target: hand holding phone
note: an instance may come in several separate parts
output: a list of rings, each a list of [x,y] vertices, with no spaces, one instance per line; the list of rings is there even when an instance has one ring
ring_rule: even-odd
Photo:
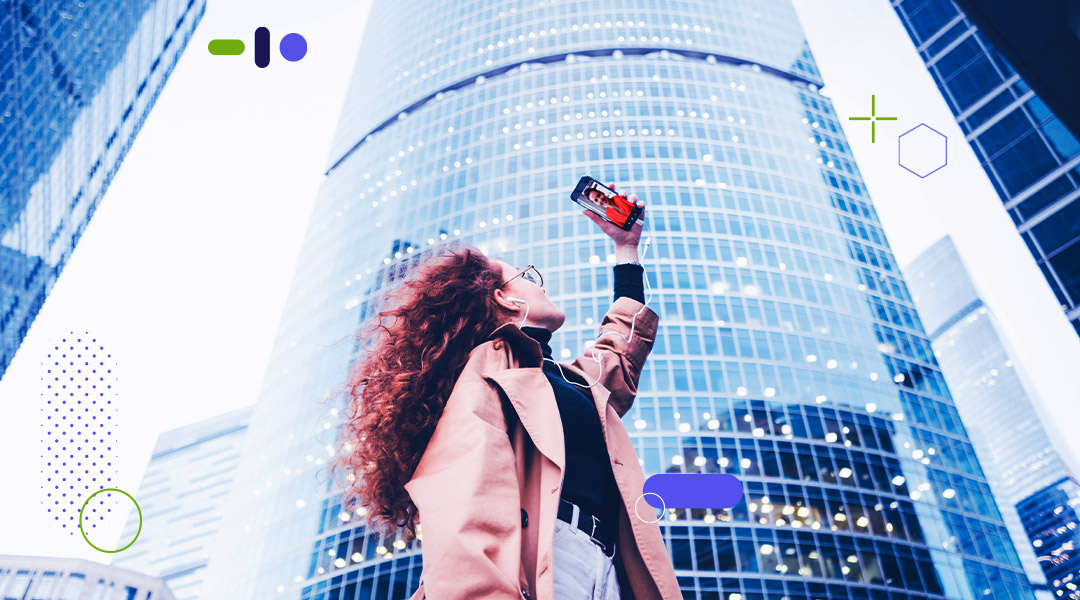
[[[619,194],[613,189],[615,185],[605,186],[592,177],[584,176],[580,180],[570,198],[589,211],[590,219],[595,215],[600,219],[626,232],[630,232],[642,213],[644,204],[638,205],[635,195],[628,198]],[[607,234],[607,229],[602,227]]]
[[[595,223],[615,242],[617,255],[622,247],[634,249],[632,260],[637,258],[636,250],[642,233],[642,223],[637,219],[643,214],[645,202],[637,200],[636,195],[631,195],[627,198],[616,193],[613,184],[603,186],[590,177],[586,177],[578,184],[577,197],[572,195],[575,201],[589,209],[582,212]],[[602,204],[594,202],[595,209],[582,201],[588,198],[587,194],[596,197],[596,192],[590,193],[586,190],[596,189],[596,185],[605,190],[613,198],[617,195],[620,199],[614,207],[611,202]],[[610,212],[620,204],[624,207],[618,212],[627,215],[622,225],[616,221],[620,220],[620,215]]]

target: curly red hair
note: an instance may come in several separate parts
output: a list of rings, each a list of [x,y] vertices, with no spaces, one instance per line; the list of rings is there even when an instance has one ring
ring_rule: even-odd
[[[410,479],[434,431],[447,400],[473,348],[487,339],[491,332],[512,316],[494,301],[493,292],[504,282],[501,267],[473,246],[454,241],[427,251],[431,254],[415,258],[416,265],[397,287],[388,290],[373,304],[394,303],[379,310],[355,337],[374,340],[374,347],[366,348],[348,376],[346,405],[332,469],[349,473],[343,492],[343,506],[350,507],[356,502],[367,509],[368,525],[389,536],[403,531],[405,540],[415,539],[418,512],[403,485]]]

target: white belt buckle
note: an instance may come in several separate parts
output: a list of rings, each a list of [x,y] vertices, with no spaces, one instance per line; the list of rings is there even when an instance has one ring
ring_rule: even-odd
[[[592,514],[592,528],[588,535],[592,541],[601,547],[604,554],[610,558],[613,558],[616,546],[613,545],[611,555],[607,555],[607,548],[605,544],[596,538],[594,536],[598,523],[598,519]],[[572,515],[570,525],[572,527],[580,530],[579,526],[581,512],[580,511],[580,507],[575,503],[569,503],[572,507]]]

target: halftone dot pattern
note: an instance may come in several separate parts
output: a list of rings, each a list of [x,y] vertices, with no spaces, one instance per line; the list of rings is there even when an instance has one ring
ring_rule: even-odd
[[[72,535],[78,536],[79,511],[87,496],[99,490],[112,487],[115,475],[117,394],[116,360],[101,339],[86,332],[82,334],[73,331],[52,344],[43,363],[41,419],[41,445],[42,503],[53,522]],[[107,492],[95,498],[83,516],[83,528],[88,534],[116,512],[118,518],[126,518],[126,512],[120,510],[124,498]]]

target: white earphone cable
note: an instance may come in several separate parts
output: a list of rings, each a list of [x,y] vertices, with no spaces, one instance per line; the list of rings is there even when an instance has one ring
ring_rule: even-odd
[[[651,300],[652,295],[647,273],[643,273],[643,281],[646,292],[645,301],[642,307],[634,316],[631,322],[630,336],[626,337],[616,331],[602,331],[597,335],[596,339],[608,334],[613,334],[621,337],[628,345],[633,337],[637,317],[645,308]],[[550,358],[544,357],[543,360],[551,362],[558,367],[560,374],[568,383],[585,388],[591,388],[599,382],[603,375],[602,368],[596,380],[588,385],[583,385],[570,380],[566,377],[561,364]],[[645,244],[641,254],[638,258],[639,262],[643,262],[651,240],[651,235],[645,237]],[[595,339],[594,341],[592,358],[597,364],[602,366],[602,355],[595,351]],[[528,314],[529,306],[526,301],[515,298],[511,299],[526,304],[526,311],[519,327],[523,325]],[[647,228],[646,223],[642,220],[643,233]]]
[[[517,324],[519,328],[523,327],[529,311],[529,306],[527,302],[523,300],[515,298],[509,298],[516,303],[521,303],[525,304],[526,308],[525,313],[522,319],[521,323]]]

